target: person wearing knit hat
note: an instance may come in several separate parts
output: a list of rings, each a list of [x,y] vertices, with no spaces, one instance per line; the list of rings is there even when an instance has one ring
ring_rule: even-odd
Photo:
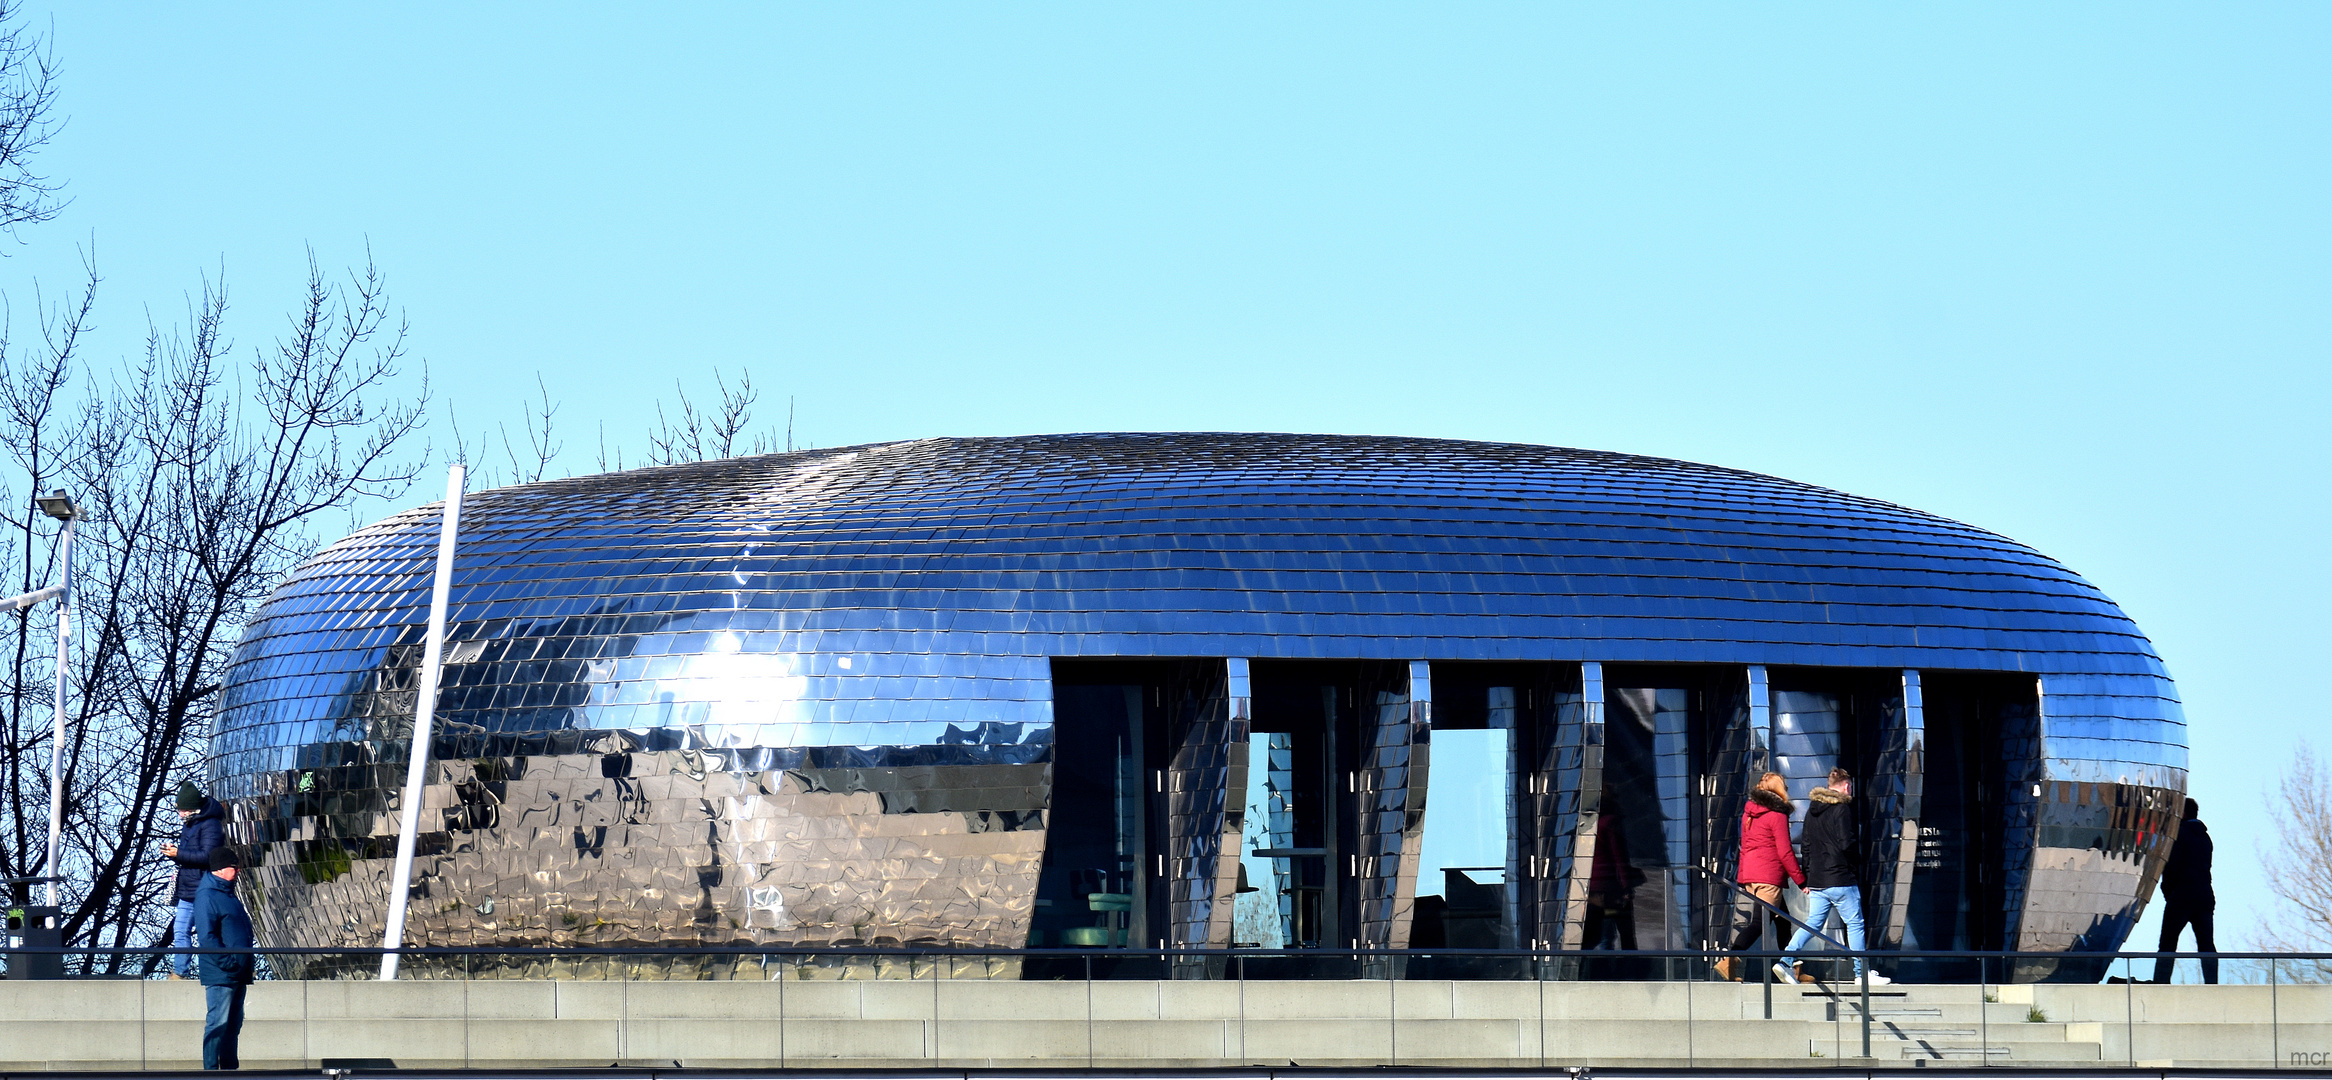
[[[161,852],[178,866],[172,895],[175,907],[172,945],[177,950],[195,949],[195,901],[202,878],[209,872],[208,859],[213,850],[223,850],[223,807],[189,780],[180,786],[175,804],[183,823],[178,843],[164,845]],[[172,957],[172,979],[193,978],[195,957],[189,952],[179,952]]]

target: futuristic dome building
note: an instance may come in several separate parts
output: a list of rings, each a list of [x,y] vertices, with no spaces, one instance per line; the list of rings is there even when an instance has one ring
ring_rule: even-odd
[[[847,944],[1697,948],[1724,935],[1734,837],[1746,785],[1772,768],[1801,800],[1837,764],[1858,776],[1875,947],[2065,953],[2118,948],[2157,879],[2185,785],[2184,724],[2174,686],[2139,628],[2096,588],[2045,555],[1974,527],[1835,491],[1698,464],[1538,446],[1308,435],[1108,434],[912,441],[711,462],[501,488],[465,498],[407,941],[418,945]],[[372,525],[308,560],[267,602],[235,657],[214,748],[217,789],[257,870],[244,878],[265,945],[343,947],[380,941],[438,528],[435,505]],[[1598,859],[1627,868],[1619,888],[1592,879]]]

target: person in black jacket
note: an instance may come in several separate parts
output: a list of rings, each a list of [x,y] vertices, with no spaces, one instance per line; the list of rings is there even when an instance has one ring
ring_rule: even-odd
[[[2181,931],[2190,924],[2193,928],[2196,952],[2215,953],[2215,896],[2211,882],[2212,841],[2203,822],[2199,820],[2199,803],[2190,797],[2184,801],[2183,819],[2161,876],[2161,891],[2166,903],[2157,952],[2175,952]],[[2168,957],[2157,957],[2154,983],[2171,982],[2174,960]],[[2207,956],[2200,961],[2205,984],[2218,983],[2218,960]]]
[[[1797,953],[1811,943],[1815,930],[1827,932],[1829,916],[1835,911],[1846,930],[1847,945],[1856,953],[1855,970],[1858,979],[1864,975],[1865,962],[1859,954],[1866,949],[1866,934],[1858,869],[1860,861],[1850,773],[1842,767],[1831,770],[1828,786],[1813,790],[1801,833],[1809,908],[1806,923],[1798,929],[1784,953]],[[1784,981],[1800,981],[1796,964],[1783,960],[1774,967]],[[1885,985],[1892,981],[1872,971],[1868,981],[1874,985]]]
[[[206,953],[200,957],[200,978],[205,990],[206,1016],[203,1044],[203,1069],[239,1070],[239,1034],[244,1018],[245,997],[255,974],[252,924],[232,885],[240,863],[233,849],[223,846],[214,849],[206,862],[210,870],[202,878],[197,892],[196,921],[207,948],[238,951]]]
[[[208,855],[223,844],[223,807],[189,781],[182,784],[177,797],[177,810],[183,821],[181,836],[176,844],[165,844],[162,851],[178,865],[173,895],[175,906],[173,947],[182,950],[195,948],[196,943],[193,937],[195,900],[200,882],[208,874]],[[172,958],[173,978],[184,979],[193,977],[194,957],[189,953],[181,952]]]

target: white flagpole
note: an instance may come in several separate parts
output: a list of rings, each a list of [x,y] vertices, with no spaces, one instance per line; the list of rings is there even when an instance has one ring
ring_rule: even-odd
[[[418,675],[407,779],[401,805],[399,841],[391,886],[383,949],[396,950],[402,945],[412,867],[433,727],[434,704],[437,692],[465,468],[459,463],[450,466],[438,547],[433,591],[423,657]],[[399,956],[387,951],[381,958],[380,980],[387,981],[396,979]]]

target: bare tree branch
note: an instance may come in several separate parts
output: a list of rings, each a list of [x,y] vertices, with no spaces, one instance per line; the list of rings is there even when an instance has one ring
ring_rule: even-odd
[[[78,412],[59,408],[94,295],[95,273],[79,304],[44,314],[41,349],[0,362],[0,419],[10,451],[34,478],[68,481],[87,513],[76,543],[76,623],[82,631],[73,670],[64,821],[68,940],[81,944],[145,945],[166,932],[174,867],[156,849],[177,823],[168,798],[181,779],[200,778],[225,673],[240,629],[281,578],[318,547],[318,516],[401,494],[421,463],[403,456],[426,406],[426,371],[415,394],[400,390],[405,324],[391,316],[381,275],[368,263],[335,285],[311,256],[306,293],[282,337],[252,354],[236,385],[225,286],[206,280],[179,328],[149,324],[144,353],[107,388],[85,387]],[[4,820],[8,873],[26,873],[45,833],[48,657],[25,646],[48,613],[18,621],[19,641],[0,696],[8,709],[0,769],[12,809]],[[8,500],[9,556],[28,572],[50,542],[30,511]]]
[[[2270,818],[2276,824],[2273,841],[2256,849],[2271,893],[2278,899],[2277,909],[2265,920],[2258,945],[2264,951],[2332,952],[2332,772],[2326,772],[2310,744],[2303,741],[2267,799]],[[2332,981],[2332,962],[2298,963],[2307,971],[2296,973],[2317,982]]]
[[[656,406],[657,425],[648,433],[649,447],[644,464],[664,465],[774,452],[778,443],[767,433],[746,437],[757,395],[749,372],[740,372],[738,383],[733,389],[716,369],[715,378],[719,401],[713,410],[700,410],[677,381],[678,419],[668,416],[661,401]],[[788,435],[790,441],[790,405]]]
[[[543,479],[551,463],[563,450],[564,444],[554,441],[553,422],[560,405],[551,400],[542,376],[537,372],[539,405],[528,405],[522,420],[522,430],[529,448],[527,459],[522,462],[510,440],[506,426],[501,427],[503,447],[511,468],[513,483],[533,483]]]
[[[12,0],[0,0],[0,226],[14,235],[18,226],[49,221],[65,204],[57,197],[63,185],[34,170],[33,158],[61,128],[64,121],[56,115],[57,67],[47,38],[15,23],[20,6]]]

